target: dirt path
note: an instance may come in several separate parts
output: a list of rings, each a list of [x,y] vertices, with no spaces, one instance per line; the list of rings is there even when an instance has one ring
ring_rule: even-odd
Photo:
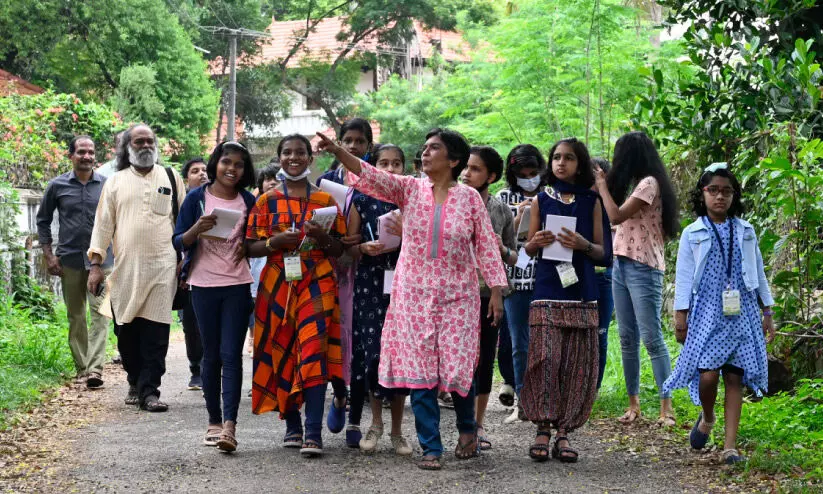
[[[280,448],[285,425],[274,415],[252,416],[247,395],[251,363],[245,362],[246,376],[238,428],[239,450],[230,456],[200,445],[207,418],[201,393],[185,390],[188,370],[183,343],[178,336],[172,344],[163,381],[163,399],[171,405],[168,414],[150,414],[122,404],[126,389],[123,371],[113,367],[108,371],[106,388],[95,392],[66,387],[54,400],[34,411],[17,427],[0,436],[0,492],[226,492],[231,490],[256,488],[276,492],[515,492],[706,492],[712,485],[690,473],[692,462],[679,460],[677,455],[663,455],[654,445],[640,449],[629,446],[606,422],[589,424],[573,436],[574,445],[581,452],[581,462],[569,466],[555,461],[539,464],[530,461],[526,453],[535,429],[530,423],[501,424],[508,412],[495,402],[488,413],[487,430],[495,448],[476,460],[457,461],[452,454],[457,437],[452,410],[443,410],[442,427],[446,452],[444,469],[440,472],[424,472],[416,468],[414,460],[394,457],[386,435],[377,454],[368,457],[345,447],[343,434],[333,435],[324,429],[325,458],[309,460],[301,458],[296,451]],[[410,408],[407,403],[404,432],[419,454]],[[370,418],[367,410],[362,424],[368,425]]]

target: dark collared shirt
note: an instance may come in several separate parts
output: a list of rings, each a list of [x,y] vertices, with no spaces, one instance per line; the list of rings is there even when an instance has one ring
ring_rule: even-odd
[[[40,245],[53,245],[51,227],[54,211],[57,210],[59,215],[59,224],[58,245],[55,253],[63,265],[75,269],[84,269],[88,267],[87,251],[89,247],[97,207],[106,178],[95,171],[85,185],[76,178],[74,170],[53,179],[48,185],[42,198],[37,217],[37,227]]]

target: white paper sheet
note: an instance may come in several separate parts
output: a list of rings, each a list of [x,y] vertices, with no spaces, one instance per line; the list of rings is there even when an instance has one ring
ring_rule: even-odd
[[[329,232],[338,214],[338,208],[330,206],[330,207],[321,208],[314,210],[310,221],[322,227],[327,232]]]
[[[202,237],[213,239],[228,239],[240,220],[244,212],[240,211],[220,208],[215,208],[209,213],[217,216],[217,222],[213,228],[201,234]]]
[[[521,248],[518,252],[518,257],[517,262],[515,266],[521,269],[526,269],[528,266],[531,258],[526,252],[525,248]]]
[[[328,193],[335,199],[341,211],[345,209],[347,198],[351,191],[351,187],[343,185],[324,179],[323,178],[320,182],[319,188]]]
[[[572,232],[576,232],[576,217],[568,216],[550,215],[546,215],[546,220],[543,230],[551,231],[555,235],[561,233],[564,227]],[[559,241],[555,241],[550,245],[543,248],[542,257],[544,259],[555,260],[563,262],[571,262],[573,257],[573,250],[562,246]]]
[[[401,237],[393,234],[388,231],[388,226],[390,222],[389,216],[395,215],[393,217],[396,222],[397,214],[395,211],[393,211],[378,217],[378,241],[384,245],[384,251],[395,249],[399,247],[401,242]]]
[[[383,294],[390,295],[392,289],[394,276],[395,274],[395,270],[384,270],[383,287]]]

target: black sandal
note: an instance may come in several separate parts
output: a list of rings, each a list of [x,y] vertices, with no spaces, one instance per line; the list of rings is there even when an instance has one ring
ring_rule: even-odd
[[[423,456],[417,465],[419,469],[432,471],[437,470],[441,470],[442,466],[440,457],[432,456],[426,455],[428,456]]]
[[[323,448],[322,441],[313,439],[306,439],[303,443],[300,452],[304,457],[311,458],[318,457],[322,455],[324,451]]]
[[[456,458],[462,460],[467,460],[473,458],[478,457],[480,453],[480,447],[477,433],[475,432],[471,439],[467,442],[461,442],[458,438],[458,443],[454,453]],[[466,454],[469,448],[471,448],[470,453]]]
[[[552,449],[552,457],[564,463],[576,463],[578,459],[578,452],[570,447],[560,447],[559,442],[564,440],[570,444],[567,436],[557,436]]]
[[[549,440],[545,444],[535,442],[529,449],[529,457],[538,462],[544,462],[549,460]],[[543,431],[537,430],[536,437],[544,436],[550,439],[551,437],[551,431]]]

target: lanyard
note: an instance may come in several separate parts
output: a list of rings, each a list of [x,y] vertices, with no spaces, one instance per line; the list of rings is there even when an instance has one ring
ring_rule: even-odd
[[[295,221],[295,217],[292,211],[287,185],[283,184],[284,195],[285,195],[288,211],[292,226],[293,226],[298,230],[302,229],[303,224],[305,221],[306,216],[308,207],[308,203],[310,195],[310,184],[307,183],[306,201],[305,206],[301,203],[299,207],[300,220],[299,223]]]
[[[726,273],[727,286],[731,288],[731,277],[732,263],[734,244],[734,222],[730,218],[729,222],[730,224],[729,228],[730,232],[729,241],[729,249]],[[715,224],[709,219],[708,221],[711,226],[718,243],[721,255],[725,255],[725,251],[722,240]]]

